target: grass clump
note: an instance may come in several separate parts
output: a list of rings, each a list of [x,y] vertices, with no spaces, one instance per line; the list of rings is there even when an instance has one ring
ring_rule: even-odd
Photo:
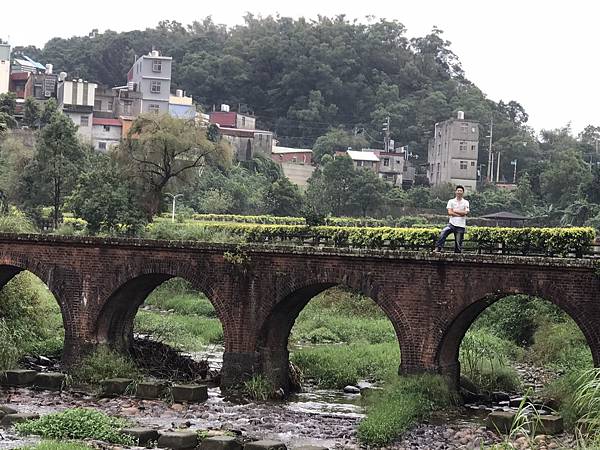
[[[141,375],[138,369],[131,359],[123,355],[104,346],[101,346],[92,353],[84,358],[70,373],[75,381],[96,384],[105,379],[122,377],[127,378],[139,378]]]
[[[376,344],[372,345],[359,343],[347,345],[334,345],[300,349],[295,351],[291,357],[293,364],[299,367],[305,379],[313,379],[320,387],[331,388],[342,388],[346,386],[356,384],[360,379],[381,380],[397,372],[400,360],[400,352],[397,342],[392,343]]]
[[[77,442],[69,442],[47,441],[42,441],[41,443],[31,446],[20,447],[21,450],[88,450],[93,448],[93,447]]]
[[[123,434],[120,430],[129,424],[125,420],[109,416],[99,411],[91,409],[77,408],[47,415],[35,420],[17,424],[16,429],[19,433],[27,435],[34,434],[47,438],[59,440],[72,439],[94,439],[116,444],[131,445],[135,444],[133,436]]]
[[[217,317],[215,309],[205,295],[194,290],[190,283],[181,278],[173,278],[163,283],[152,292],[146,300],[145,304],[150,305],[162,310],[173,310],[175,313],[185,315],[196,315],[211,318]]]
[[[367,445],[384,446],[388,444],[416,423],[428,417],[431,412],[451,407],[456,400],[448,384],[447,380],[440,376],[432,375],[420,375],[405,377],[390,377],[382,390],[372,392],[367,398],[366,402],[367,418],[360,423],[358,429],[358,439]]]
[[[274,389],[271,383],[264,376],[259,374],[254,376],[249,380],[243,383],[243,393],[250,398],[254,400],[261,401],[265,401],[269,399],[273,395]]]

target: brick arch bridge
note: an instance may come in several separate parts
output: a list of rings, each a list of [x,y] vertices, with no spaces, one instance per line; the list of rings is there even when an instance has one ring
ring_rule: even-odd
[[[261,372],[279,387],[288,387],[288,361],[287,340],[296,317],[314,295],[332,286],[343,284],[362,292],[376,302],[394,325],[402,355],[399,367],[400,373],[438,372],[459,379],[458,348],[465,333],[477,316],[492,303],[507,294],[520,293],[538,296],[555,303],[574,319],[587,339],[595,364],[600,366],[600,277],[593,260],[506,256],[437,254],[300,247],[248,246],[160,241],[0,234],[0,288],[21,270],[30,270],[45,282],[60,304],[65,328],[64,363],[72,364],[97,345],[105,343],[122,350],[128,349],[135,314],[150,292],[168,278],[182,277],[207,296],[212,303],[223,326],[225,346],[222,385],[226,388]]]

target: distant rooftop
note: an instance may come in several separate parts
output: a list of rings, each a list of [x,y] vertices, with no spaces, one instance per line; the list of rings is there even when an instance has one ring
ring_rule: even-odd
[[[278,146],[273,146],[272,151],[273,154],[280,154],[301,153],[309,153],[313,154],[311,149],[306,149],[294,148]]]
[[[380,160],[376,154],[374,152],[370,151],[360,151],[348,150],[347,153],[350,158],[355,161],[366,161],[379,162]]]

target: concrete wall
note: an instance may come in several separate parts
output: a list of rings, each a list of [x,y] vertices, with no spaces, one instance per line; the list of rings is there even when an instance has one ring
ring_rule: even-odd
[[[121,139],[122,133],[122,127],[112,125],[108,126],[108,132],[103,125],[92,125],[92,144],[96,150],[105,151],[109,150],[111,146],[118,145]],[[103,149],[100,148],[100,142],[104,142],[106,147]]]
[[[92,143],[92,129],[93,115],[90,113],[80,113],[64,111],[64,114],[68,116],[78,128],[77,132],[84,142],[88,143]],[[81,120],[82,116],[88,117],[88,126],[81,126]]]

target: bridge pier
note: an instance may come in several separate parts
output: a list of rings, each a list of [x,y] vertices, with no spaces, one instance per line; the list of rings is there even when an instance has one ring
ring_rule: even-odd
[[[244,382],[252,378],[255,374],[260,373],[259,354],[256,352],[224,352],[223,357],[223,363],[221,373],[221,380],[220,387],[223,392],[229,392],[236,389]]]

